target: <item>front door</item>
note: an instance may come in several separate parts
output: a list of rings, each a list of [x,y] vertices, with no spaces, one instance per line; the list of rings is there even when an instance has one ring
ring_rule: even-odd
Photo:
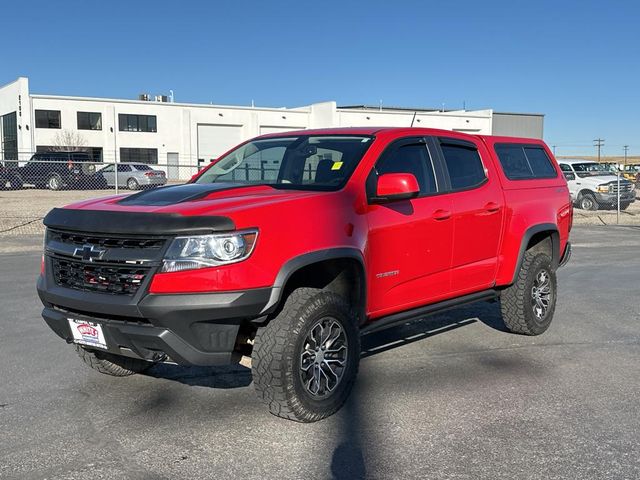
[[[391,145],[381,156],[369,177],[367,184],[368,196],[374,195],[378,176],[387,173],[412,173],[420,184],[420,196],[409,200],[400,200],[383,204],[368,205],[369,234],[367,250],[369,292],[368,309],[371,316],[376,317],[439,300],[450,290],[450,272],[453,230],[451,197],[447,195],[440,195],[441,187],[440,169],[434,166],[429,149],[423,138],[411,138],[401,140]]]

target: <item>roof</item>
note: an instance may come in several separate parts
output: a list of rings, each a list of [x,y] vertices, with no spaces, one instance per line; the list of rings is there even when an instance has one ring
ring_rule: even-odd
[[[363,104],[361,105],[346,105],[337,107],[338,110],[361,110],[384,111],[418,112],[474,112],[474,110],[458,109],[449,109],[426,107],[407,107],[391,106],[369,105]],[[529,113],[501,112],[495,111],[492,113],[499,115],[524,116],[538,116],[543,117],[546,115],[539,113]]]
[[[447,130],[430,128],[408,127],[341,127],[337,128],[331,128],[313,129],[297,130],[271,133],[259,136],[259,138],[269,138],[284,137],[294,135],[374,135],[382,133],[404,133],[411,134],[434,135],[450,134],[454,133],[458,135],[471,136],[462,132],[454,132]]]
[[[557,158],[557,161],[560,163],[572,164],[587,163],[598,163],[598,162],[594,160],[575,158]]]

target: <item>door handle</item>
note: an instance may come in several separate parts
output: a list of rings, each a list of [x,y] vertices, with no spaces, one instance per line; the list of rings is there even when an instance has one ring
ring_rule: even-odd
[[[500,210],[500,205],[494,202],[488,202],[484,207],[485,210],[489,212],[496,212]]]
[[[436,220],[445,220],[450,218],[451,216],[451,212],[447,210],[439,209],[435,211],[434,211],[432,215],[432,218]]]

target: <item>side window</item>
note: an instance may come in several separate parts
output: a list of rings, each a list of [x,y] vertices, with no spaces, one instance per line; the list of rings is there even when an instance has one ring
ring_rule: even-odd
[[[475,146],[463,142],[447,143],[447,139],[440,139],[442,151],[449,176],[452,190],[456,190],[467,189],[479,186],[486,180],[486,174],[479,154]]]
[[[437,185],[433,167],[425,144],[416,144],[405,145],[395,148],[384,155],[377,163],[375,168],[378,176],[389,173],[412,173],[416,178],[420,187],[420,195],[423,195],[437,192]]]
[[[564,172],[571,172],[573,171],[570,165],[561,163],[560,166],[561,170]]]
[[[130,165],[126,165],[118,164],[117,169],[118,172],[129,172],[131,171],[131,167]]]
[[[541,178],[553,178],[557,177],[557,173],[550,159],[542,147],[533,145],[505,144],[495,144],[495,150],[505,174],[510,180],[536,179]]]

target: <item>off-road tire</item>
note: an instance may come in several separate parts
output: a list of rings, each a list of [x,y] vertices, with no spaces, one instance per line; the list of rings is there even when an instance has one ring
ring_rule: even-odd
[[[598,210],[598,204],[596,200],[594,195],[590,193],[586,193],[581,196],[578,201],[578,206],[579,204],[580,209],[588,211],[594,211]]]
[[[500,296],[501,310],[504,323],[508,330],[512,333],[526,335],[539,335],[546,331],[552,320],[555,309],[557,294],[557,284],[556,273],[552,266],[551,258],[547,254],[529,250],[525,253],[521,268],[513,285],[502,291]],[[549,275],[551,294],[549,305],[545,317],[540,320],[535,316],[532,305],[532,290],[536,277],[541,270],[545,270]]]
[[[127,188],[130,190],[137,190],[141,187],[140,186],[138,182],[135,178],[129,178],[127,181]]]
[[[326,418],[340,409],[347,399],[352,389],[358,370],[360,355],[360,335],[355,314],[343,297],[331,292],[313,288],[297,288],[288,296],[281,311],[265,326],[258,329],[255,339],[252,355],[252,372],[255,389],[259,397],[268,407],[272,414],[283,418],[305,423],[313,422]],[[300,358],[305,340],[313,327],[322,319],[328,317],[339,322],[347,338],[347,354],[346,365],[340,381],[326,398],[316,399],[304,387],[300,374],[301,362]]]
[[[104,374],[120,377],[129,376],[138,373],[142,373],[154,364],[144,360],[126,357],[103,352],[88,350],[76,344],[75,346],[76,351],[85,364],[97,371]]]

